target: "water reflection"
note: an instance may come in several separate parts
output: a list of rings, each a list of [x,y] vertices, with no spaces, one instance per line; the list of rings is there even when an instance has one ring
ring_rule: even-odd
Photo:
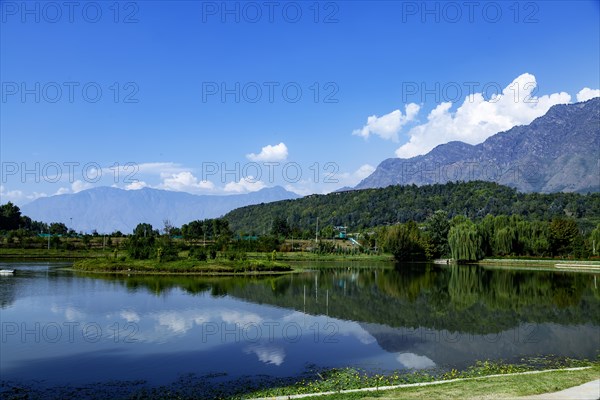
[[[301,374],[310,364],[325,367],[353,365],[365,368],[389,370],[406,368],[461,367],[480,359],[514,360],[524,356],[547,354],[594,358],[600,346],[600,298],[594,275],[560,272],[533,272],[494,270],[471,266],[443,267],[424,265],[374,269],[354,268],[347,266],[276,277],[204,277],[76,274],[47,266],[29,265],[22,274],[0,281],[0,304],[2,308],[2,355],[0,362],[3,379],[33,380],[41,377],[50,384],[75,384],[118,379],[142,379],[153,385],[168,383],[187,373],[205,374],[226,373],[227,379],[250,375],[291,376]]]

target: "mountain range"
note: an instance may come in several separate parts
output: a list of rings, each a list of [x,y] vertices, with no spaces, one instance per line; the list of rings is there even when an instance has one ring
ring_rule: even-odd
[[[455,141],[440,145],[426,154],[406,159],[392,158],[383,161],[372,174],[359,183],[354,189],[377,188],[400,184],[411,184],[422,185],[452,181],[466,181],[479,180],[490,181],[515,188],[522,192],[600,192],[600,97],[584,102],[552,106],[546,114],[534,120],[528,125],[516,126],[506,131],[495,134],[482,143],[475,145]]]
[[[193,220],[219,217],[236,208],[249,205],[296,198],[300,196],[281,187],[277,186],[245,194],[233,195],[195,195],[187,193],[144,188],[139,190],[126,190],[109,187],[100,187],[86,190],[73,194],[66,194],[40,198],[21,207],[21,212],[34,220],[46,222],[62,222],[70,229],[80,232],[89,232],[96,230],[100,233],[111,233],[117,230],[130,234],[138,223],[150,223],[156,228],[162,228],[164,219],[168,219],[172,225],[178,227]]]
[[[373,173],[353,188],[341,188],[337,193],[351,190],[413,184],[418,186],[453,181],[490,181],[515,188],[521,192],[600,192],[600,97],[584,102],[552,106],[545,115],[534,120],[528,125],[518,126],[491,136],[481,144],[473,145],[456,141],[440,145],[426,154],[407,159],[391,158],[382,162]],[[108,187],[100,187],[75,193],[40,198],[20,208],[24,214],[33,219],[48,222],[62,222],[76,231],[109,233],[118,230],[129,234],[138,223],[146,222],[160,228],[166,218],[176,227],[194,220],[219,217],[238,207],[298,198],[299,196],[280,187],[267,188],[252,193],[236,195],[199,195],[146,188],[138,190],[125,190]]]

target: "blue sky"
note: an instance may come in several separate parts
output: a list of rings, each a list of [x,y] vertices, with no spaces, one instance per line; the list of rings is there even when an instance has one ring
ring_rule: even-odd
[[[197,1],[77,2],[71,7],[61,2],[1,2],[0,70],[2,86],[0,105],[0,156],[2,164],[2,200],[24,204],[39,196],[73,192],[103,184],[133,189],[145,186],[196,193],[240,193],[278,184],[302,194],[326,192],[357,183],[386,158],[415,156],[451,139],[479,143],[492,134],[543,115],[551,105],[597,97],[600,86],[600,6],[598,1],[482,2],[208,2]]]

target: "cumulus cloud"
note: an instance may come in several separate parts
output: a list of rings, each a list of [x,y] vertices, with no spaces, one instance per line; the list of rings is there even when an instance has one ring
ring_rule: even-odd
[[[356,170],[352,172],[341,172],[329,169],[318,180],[310,179],[303,179],[292,184],[288,184],[284,186],[286,190],[290,191],[302,196],[313,194],[325,194],[330,193],[343,187],[353,187],[375,171],[375,167],[369,164],[364,164]]]
[[[432,368],[436,366],[435,362],[427,357],[418,355],[413,353],[401,353],[396,356],[397,361],[401,363],[405,367],[411,369],[423,369]]]
[[[189,191],[193,192],[210,190],[214,189],[214,185],[211,181],[203,180],[201,181],[189,171],[180,172],[171,174],[162,174],[163,181],[160,187],[167,190],[182,191]]]
[[[89,189],[93,187],[91,183],[80,180],[75,180],[71,185],[71,190],[73,193],[77,193],[83,190]]]
[[[41,197],[47,197],[47,194],[43,192],[35,192],[27,194],[20,190],[9,190],[4,186],[0,184],[0,203],[11,202],[19,206],[23,204]]]
[[[248,313],[246,312],[242,313],[238,311],[228,310],[223,310],[220,314],[221,319],[225,322],[230,324],[234,324],[240,326],[245,326],[250,324],[259,325],[264,319],[258,315],[254,313]]]
[[[525,73],[518,77],[499,94],[493,96],[487,101],[480,92],[467,96],[461,106],[453,114],[450,110],[452,103],[446,102],[440,104],[430,112],[425,123],[414,127],[408,132],[409,141],[396,150],[396,156],[403,158],[409,158],[426,153],[438,145],[452,141],[457,140],[472,144],[478,144],[494,134],[511,128],[517,125],[528,124],[534,119],[545,114],[551,106],[558,104],[565,104],[571,102],[571,96],[564,92],[536,97],[534,94],[537,84],[535,76]]]
[[[135,181],[125,186],[125,190],[138,190],[149,186],[148,185],[146,182],[137,180],[139,181]]]
[[[375,170],[375,166],[374,168],[373,166],[368,164],[363,164],[358,170],[354,172],[354,178],[358,179],[359,181],[367,177],[372,174]]]
[[[395,110],[388,114],[379,117],[375,115],[368,117],[367,122],[361,129],[357,129],[352,132],[353,135],[360,136],[366,139],[371,135],[376,135],[386,140],[398,141],[398,134],[404,125],[414,120],[420,109],[420,106],[414,103],[411,103],[405,106],[405,115],[399,109]]]
[[[260,361],[266,364],[270,364],[274,365],[279,366],[283,363],[286,355],[284,349],[278,346],[258,345],[252,345],[254,346],[249,346],[243,351],[248,354],[253,353],[257,356]]]
[[[354,186],[364,179],[370,175],[375,171],[375,167],[369,164],[364,164],[355,171],[350,173],[339,173],[339,186]]]
[[[50,308],[50,312],[57,314],[63,314],[66,321],[72,322],[77,321],[83,321],[86,317],[86,313],[75,308],[71,306],[66,306],[68,307],[63,308],[53,303]]]
[[[254,176],[248,176],[243,178],[236,182],[229,182],[225,185],[224,190],[225,192],[238,193],[245,193],[257,191],[262,189],[266,187],[265,183],[259,180],[255,180]]]
[[[600,89],[591,89],[587,87],[586,87],[577,93],[576,97],[578,102],[583,102],[591,99],[596,97],[600,97]]]
[[[159,325],[165,327],[173,333],[177,334],[181,334],[185,333],[194,326],[193,320],[190,320],[180,313],[173,311],[168,311],[164,312],[161,312],[155,317]]]
[[[288,153],[288,149],[286,145],[282,142],[276,145],[270,145],[264,146],[261,150],[259,154],[252,153],[245,155],[249,160],[257,162],[260,161],[265,162],[282,161],[287,159]]]
[[[55,195],[59,195],[66,194],[70,193],[70,189],[66,187],[61,187],[53,194]]]
[[[14,203],[21,200],[25,197],[23,192],[19,190],[9,190],[4,187],[6,186],[0,185],[0,197],[2,198],[2,202],[6,202],[10,201]]]
[[[135,311],[129,310],[124,310],[120,312],[120,316],[128,322],[132,323],[136,323],[140,321],[140,317]]]

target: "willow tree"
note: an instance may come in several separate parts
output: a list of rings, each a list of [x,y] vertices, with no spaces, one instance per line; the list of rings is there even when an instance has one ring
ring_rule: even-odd
[[[484,256],[481,248],[482,244],[482,240],[480,235],[475,226],[472,222],[468,221],[459,224],[451,228],[448,235],[448,240],[452,257],[456,262],[475,261],[479,260]]]
[[[592,231],[591,235],[590,240],[592,255],[596,255],[600,253],[600,224],[598,224],[596,228]]]
[[[514,252],[515,248],[515,244],[517,240],[517,236],[515,231],[512,227],[509,226],[498,229],[495,233],[494,238],[494,250],[495,254],[502,255],[508,255]]]

